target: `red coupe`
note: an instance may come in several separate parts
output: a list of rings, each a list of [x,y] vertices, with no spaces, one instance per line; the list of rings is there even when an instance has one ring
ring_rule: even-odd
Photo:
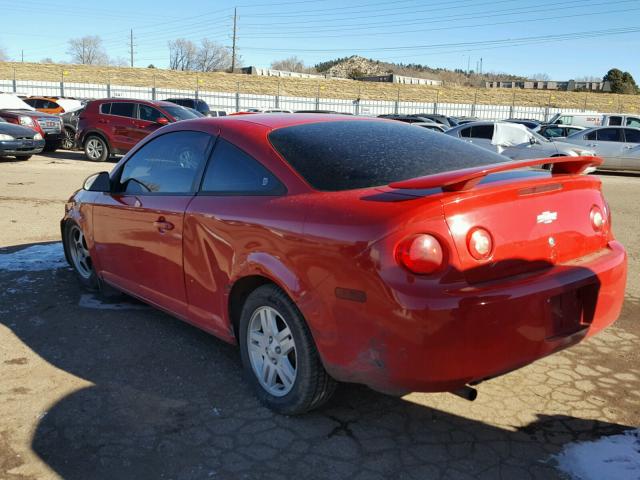
[[[452,391],[472,399],[475,384],[523,366],[584,339],[614,322],[622,306],[626,275],[626,252],[612,235],[610,210],[601,193],[599,178],[583,174],[602,160],[591,156],[514,161],[448,136],[389,120],[313,114],[253,115],[184,121],[166,126],[138,143],[111,171],[92,176],[68,202],[61,226],[66,255],[84,286],[96,289],[108,284],[239,346],[244,368],[260,399],[275,411],[293,415],[318,407],[330,397],[338,381],[362,383],[386,393]]]

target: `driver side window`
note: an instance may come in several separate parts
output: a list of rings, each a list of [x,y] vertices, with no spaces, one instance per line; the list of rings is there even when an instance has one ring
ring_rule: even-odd
[[[158,110],[150,106],[143,104],[139,104],[139,119],[144,121],[155,122],[160,118],[167,118]]]
[[[212,137],[206,133],[190,131],[179,131],[165,134],[150,141],[134,154],[123,167],[120,178],[118,191],[129,194],[193,194],[197,188],[196,183],[209,154],[212,142]]]

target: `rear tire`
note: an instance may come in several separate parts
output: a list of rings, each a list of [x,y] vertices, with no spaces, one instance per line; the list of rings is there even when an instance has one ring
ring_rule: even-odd
[[[246,377],[253,387],[259,400],[267,407],[281,414],[294,415],[305,413],[322,405],[331,397],[336,387],[336,381],[328,375],[323,366],[308,327],[301,313],[285,293],[275,285],[264,285],[253,291],[248,297],[242,309],[239,330],[241,357]]]
[[[91,135],[87,137],[84,143],[84,147],[85,157],[89,160],[97,162],[103,162],[107,160],[110,155],[109,148],[106,142],[102,137],[95,135]]]
[[[61,146],[61,140],[57,140],[52,142],[47,140],[43,149],[44,152],[53,153]]]
[[[26,161],[30,159],[32,155],[18,155],[14,157],[20,161]]]
[[[78,224],[72,221],[68,221],[65,225],[63,235],[63,243],[65,254],[79,281],[86,288],[93,291],[98,291],[100,286],[99,281],[94,269],[84,234]]]

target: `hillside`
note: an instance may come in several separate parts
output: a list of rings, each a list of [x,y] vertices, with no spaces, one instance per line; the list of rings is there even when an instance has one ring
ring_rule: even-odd
[[[102,83],[136,86],[154,86],[158,87],[195,90],[197,85],[202,90],[226,92],[235,92],[239,88],[242,93],[275,95],[279,92],[284,96],[314,97],[319,93],[324,98],[351,99],[394,100],[421,102],[469,103],[492,104],[535,106],[544,106],[593,109],[603,112],[617,111],[640,112],[640,96],[573,92],[560,92],[513,90],[499,90],[445,85],[440,87],[417,85],[400,85],[337,79],[313,79],[262,77],[239,74],[182,72],[158,69],[49,64],[0,62],[0,79],[5,80],[15,79],[58,82],[63,78],[65,82]]]
[[[335,59],[315,64],[315,71],[342,78],[356,78],[360,76],[374,76],[392,73],[407,76],[440,80],[449,85],[480,87],[484,85],[484,81],[510,81],[525,80],[524,77],[503,73],[496,73],[490,72],[482,74],[473,71],[466,73],[461,70],[452,70],[441,68],[433,68],[419,64],[408,64],[385,62],[354,55],[353,56]]]

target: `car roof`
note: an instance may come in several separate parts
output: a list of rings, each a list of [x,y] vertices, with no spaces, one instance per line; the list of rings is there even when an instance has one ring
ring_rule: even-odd
[[[249,124],[256,124],[270,129],[274,129],[306,124],[315,123],[346,121],[372,121],[391,122],[398,123],[394,120],[374,117],[362,117],[337,114],[312,114],[298,113],[294,114],[284,113],[269,113],[263,114],[259,113],[250,115],[229,115],[221,117],[209,118],[205,118],[192,121],[211,122],[215,122],[222,126],[230,123],[239,124],[242,122]]]
[[[170,106],[172,107],[179,106],[174,103],[166,101],[158,100],[150,100],[127,98],[123,98],[120,97],[116,98],[108,98],[96,99],[92,101],[107,103],[120,103],[125,102],[140,103],[144,103],[159,106]]]

